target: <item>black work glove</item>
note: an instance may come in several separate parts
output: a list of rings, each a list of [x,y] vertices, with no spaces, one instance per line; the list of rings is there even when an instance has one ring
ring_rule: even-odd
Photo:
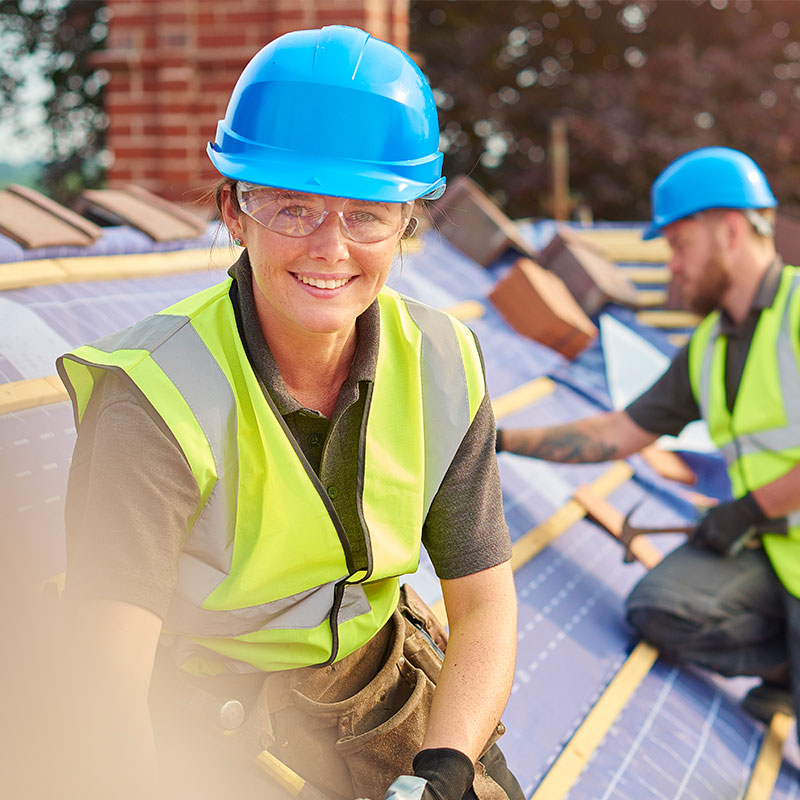
[[[748,493],[739,499],[723,503],[709,509],[698,522],[690,538],[690,544],[700,548],[704,548],[723,555],[728,553],[732,545],[744,536],[750,527],[768,519],[752,495]]]
[[[473,783],[474,777],[474,767],[471,760],[462,752],[448,748],[435,748],[419,751],[413,761],[414,775],[425,779],[427,783],[421,800],[461,800]]]

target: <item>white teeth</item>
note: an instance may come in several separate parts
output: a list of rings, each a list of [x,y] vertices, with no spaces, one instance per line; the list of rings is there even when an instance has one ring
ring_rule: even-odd
[[[350,278],[349,277],[338,279],[318,279],[301,275],[297,275],[298,280],[305,284],[313,286],[317,288],[330,289],[334,289],[342,286],[349,282]]]

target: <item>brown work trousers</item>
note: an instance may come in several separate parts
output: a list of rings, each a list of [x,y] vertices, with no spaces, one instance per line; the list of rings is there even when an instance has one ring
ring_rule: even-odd
[[[251,703],[244,726],[225,738],[222,750],[238,764],[241,797],[277,798],[274,777],[254,766],[256,754],[265,749],[331,800],[380,799],[397,776],[412,773],[412,758],[421,749],[435,684],[440,671],[446,634],[430,611],[409,587],[403,587],[402,599],[390,620],[372,640],[354,653],[328,667],[312,667],[270,674],[263,680],[257,698]],[[470,796],[480,800],[517,800],[523,795],[494,742],[505,729],[500,723],[486,746],[484,758],[476,764],[476,776]],[[263,780],[264,794],[254,795]],[[494,776],[487,773],[484,761]]]

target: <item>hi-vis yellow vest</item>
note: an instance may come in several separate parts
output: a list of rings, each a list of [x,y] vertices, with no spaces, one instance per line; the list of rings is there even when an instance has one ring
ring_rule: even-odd
[[[751,343],[732,413],[727,408],[725,386],[725,362],[727,338],[720,334],[719,312],[713,312],[702,321],[692,336],[689,347],[690,380],[694,396],[708,425],[711,437],[725,458],[734,496],[738,498],[779,478],[800,463],[800,268],[786,267],[783,271],[778,291],[771,307],[762,311]],[[800,598],[800,511],[789,514],[789,536],[766,534],[762,536],[763,545],[778,577],[789,592]]]
[[[201,672],[275,670],[335,662],[369,641],[393,613],[399,597],[399,576],[417,569],[423,523],[437,490],[486,393],[480,356],[471,332],[454,318],[385,289],[379,294],[380,334],[376,372],[358,452],[358,484],[369,565],[357,573],[344,531],[325,489],[294,447],[284,422],[260,387],[240,340],[226,280],[93,345],[81,347],[59,360],[59,372],[72,396],[78,426],[96,382],[108,369],[126,374],[141,390],[176,436],[197,482],[202,500],[189,524],[178,566],[178,585],[163,628],[196,645],[183,668]]]

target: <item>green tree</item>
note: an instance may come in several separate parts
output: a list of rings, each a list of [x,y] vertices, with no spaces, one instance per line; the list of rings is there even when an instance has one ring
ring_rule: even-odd
[[[781,204],[800,206],[800,5],[794,0],[500,0],[493,2],[411,0],[411,48],[419,53],[434,89],[440,113],[446,174],[468,173],[502,202],[513,216],[549,215],[550,180],[547,153],[549,123],[556,115],[567,119],[570,150],[570,184],[574,198],[590,206],[597,217],[612,219],[646,219],[649,209],[649,186],[668,161],[693,148],[719,143],[747,151],[764,169]]]
[[[50,91],[44,102],[44,122],[47,139],[45,162],[40,179],[41,186],[54,199],[68,203],[85,188],[99,186],[104,179],[107,118],[103,106],[103,89],[109,73],[94,66],[91,56],[103,46],[107,31],[108,11],[101,0],[20,0],[11,3],[4,0],[0,4],[0,35],[4,56],[0,64],[0,119],[22,135],[31,134],[25,127],[31,123],[20,111],[30,105],[30,73],[35,70]]]

